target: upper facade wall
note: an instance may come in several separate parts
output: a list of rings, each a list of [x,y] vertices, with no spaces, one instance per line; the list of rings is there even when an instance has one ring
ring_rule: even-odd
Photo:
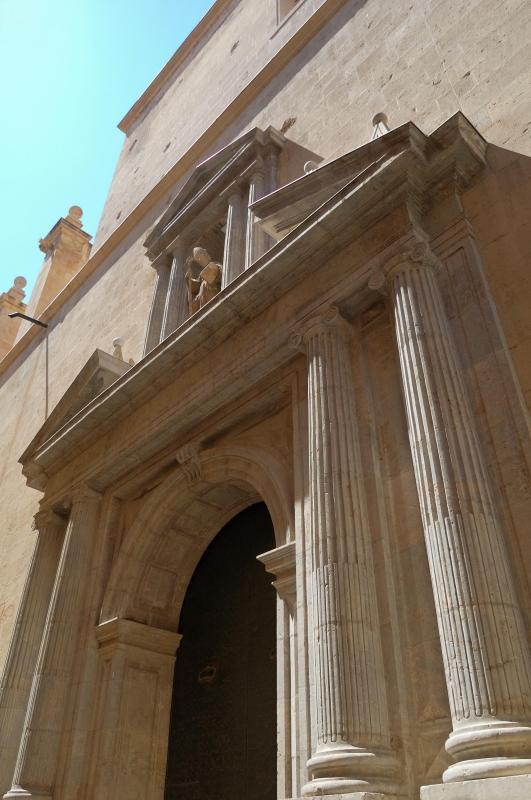
[[[277,0],[233,0],[160,89],[128,126],[128,131],[95,242],[98,248],[143,198],[209,129],[219,124],[219,131],[198,155],[200,160],[254,124],[280,128],[289,120],[296,120],[287,135],[328,159],[370,139],[372,118],[376,112],[386,112],[391,128],[411,119],[424,130],[430,131],[460,109],[490,142],[531,155],[529,128],[531,100],[526,89],[529,40],[531,36],[531,6],[524,0],[354,0],[301,0],[280,27],[277,22]],[[310,32],[325,13],[332,18],[312,37]],[[256,77],[265,69],[270,71],[265,88]],[[237,101],[243,90],[249,93],[243,104]]]

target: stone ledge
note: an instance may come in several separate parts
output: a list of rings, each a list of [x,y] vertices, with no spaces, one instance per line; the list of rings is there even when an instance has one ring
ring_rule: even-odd
[[[406,800],[404,795],[392,795],[371,791],[361,791],[352,793],[344,794],[316,795],[314,796],[315,798],[319,797],[323,800]],[[292,800],[312,800],[312,796],[307,796],[303,798],[292,798]]]
[[[435,785],[422,787],[420,794],[421,800],[531,800],[531,775],[524,776],[510,776]]]

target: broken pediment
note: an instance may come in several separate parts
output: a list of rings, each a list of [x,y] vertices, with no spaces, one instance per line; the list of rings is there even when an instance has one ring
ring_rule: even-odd
[[[96,349],[64,394],[21,457],[20,462],[25,462],[38,447],[50,438],[90,402],[113,383],[130,368],[130,364],[101,350]]]
[[[354,188],[357,181],[361,185],[382,173],[395,162],[398,171],[410,181],[409,190],[417,184],[425,195],[448,179],[466,182],[483,164],[483,153],[486,143],[467,119],[459,111],[431,135],[425,135],[414,123],[409,122],[380,135],[353,151],[327,162],[252,204],[251,209],[265,232],[277,241],[281,239],[323,205],[349,185]],[[373,180],[375,188],[380,182]]]
[[[221,291],[247,269],[272,246],[273,241],[259,226],[250,207],[256,201],[302,174],[306,163],[310,160],[317,165],[322,159],[270,127],[264,131],[255,127],[198,165],[143,243],[157,275],[143,354],[149,352],[191,316],[201,310]]]
[[[265,130],[254,128],[197,165],[188,179],[150,233],[144,242],[149,258],[153,260],[164,252],[178,236],[184,236],[189,240],[199,239],[205,231],[226,216],[227,200],[249,182],[257,171],[263,173],[265,194],[292,180],[303,172],[303,164],[310,158],[320,162],[320,157],[287,138],[271,126]]]

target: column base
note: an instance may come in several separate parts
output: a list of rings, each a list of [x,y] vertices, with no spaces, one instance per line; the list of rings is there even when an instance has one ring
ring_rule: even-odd
[[[472,780],[421,787],[420,796],[422,800],[529,800],[531,796],[531,775],[517,775],[511,776]]]
[[[478,722],[452,731],[445,745],[446,751],[456,761],[447,768],[442,776],[444,784],[469,780],[479,780],[531,774],[531,727],[519,723],[491,719]]]
[[[400,786],[397,780],[398,766],[395,755],[390,751],[370,751],[363,748],[341,743],[318,750],[308,761],[310,780],[302,789],[302,796],[307,797],[338,797],[347,796],[352,797],[361,794],[394,798],[400,794]]]
[[[40,792],[36,790],[25,789],[18,786],[13,786],[7,793],[3,795],[3,800],[14,800],[18,797],[18,800],[23,800],[23,798],[34,798],[37,800],[53,800],[53,796],[47,792]]]
[[[326,800],[406,800],[405,795],[392,794],[377,792],[370,790],[360,790],[362,791],[347,792],[339,794],[330,794],[326,795]],[[306,800],[304,795],[300,800]]]

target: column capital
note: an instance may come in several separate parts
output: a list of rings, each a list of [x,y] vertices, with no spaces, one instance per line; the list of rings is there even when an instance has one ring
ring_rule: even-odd
[[[229,203],[234,202],[240,201],[241,202],[245,193],[245,187],[241,183],[237,183],[229,189],[226,195],[225,194],[226,199]]]
[[[166,249],[160,253],[154,258],[150,259],[151,265],[155,270],[158,274],[162,270],[166,269],[167,270],[170,268],[172,260],[172,254]],[[148,255],[149,258],[149,252]]]
[[[174,632],[158,628],[124,618],[114,618],[98,625],[95,629],[95,634],[100,649],[106,647],[113,647],[120,644],[137,648],[162,655],[174,656],[180,644],[182,635]]]
[[[165,249],[165,254],[168,258],[170,260],[177,257],[182,257],[184,251],[189,244],[186,238],[179,234],[171,242]]]
[[[250,170],[251,181],[258,177],[259,178],[264,178],[266,174],[266,166],[263,159],[260,156],[253,165],[252,163]]]
[[[102,494],[86,484],[80,484],[73,488],[69,496],[69,503],[71,508],[75,505],[93,503],[99,502],[101,500]]]
[[[289,542],[272,550],[257,556],[257,560],[263,564],[267,572],[273,575],[275,579],[272,583],[276,590],[279,597],[286,602],[291,609],[294,610],[296,599],[296,553],[295,542]]]
[[[51,509],[41,509],[33,516],[32,527],[31,525],[33,531],[37,531],[41,534],[43,534],[47,531],[53,528],[59,527],[65,523],[65,519]]]
[[[331,304],[324,307],[314,314],[303,320],[292,333],[289,338],[288,343],[291,348],[305,352],[307,343],[315,336],[327,330],[336,329],[348,340],[352,334],[352,329],[348,321],[343,317],[339,308],[335,305]]]
[[[382,265],[374,269],[368,280],[368,288],[385,295],[394,278],[399,274],[414,270],[419,271],[424,270],[438,272],[441,267],[441,263],[427,241],[415,239],[406,243],[397,251]]]

